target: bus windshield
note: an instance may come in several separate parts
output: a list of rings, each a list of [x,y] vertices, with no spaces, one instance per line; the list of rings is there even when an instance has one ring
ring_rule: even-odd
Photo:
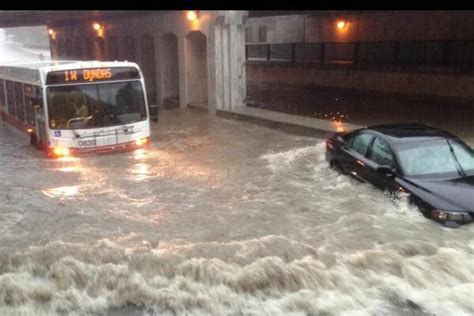
[[[147,116],[143,89],[140,81],[122,82],[61,86],[49,87],[47,93],[49,116],[50,129],[71,129],[94,128],[125,124],[145,120]]]

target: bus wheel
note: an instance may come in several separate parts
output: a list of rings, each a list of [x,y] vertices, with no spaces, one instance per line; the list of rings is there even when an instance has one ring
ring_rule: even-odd
[[[30,135],[30,144],[35,147],[37,148],[37,138],[35,134],[33,133],[31,134]]]
[[[40,140],[36,140],[35,144],[35,148],[38,150],[42,151],[46,151],[45,147],[42,141]]]

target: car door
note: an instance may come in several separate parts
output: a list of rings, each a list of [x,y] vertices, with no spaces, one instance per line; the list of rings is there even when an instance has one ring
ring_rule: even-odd
[[[366,155],[370,145],[373,140],[374,136],[370,133],[366,131],[363,131],[358,133],[351,137],[345,145],[341,147],[343,153],[341,161],[341,166],[344,171],[349,174],[355,178],[364,182],[368,180],[368,176],[367,172],[366,167],[367,160]]]
[[[377,187],[383,190],[387,190],[394,193],[399,187],[395,181],[395,176],[397,168],[398,168],[396,162],[393,152],[388,142],[379,136],[376,136],[368,150],[366,165],[366,173],[368,181]],[[387,166],[391,168],[395,171],[392,175],[388,175],[378,172],[377,173],[377,168],[381,166]]]

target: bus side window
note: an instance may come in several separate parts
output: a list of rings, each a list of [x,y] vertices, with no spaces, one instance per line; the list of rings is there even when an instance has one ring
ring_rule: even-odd
[[[3,108],[6,104],[5,99],[5,95],[4,80],[0,79],[0,109],[1,107],[3,111]]]
[[[16,109],[14,101],[14,91],[13,82],[9,80],[7,80],[6,83],[6,100],[8,112],[11,116],[16,116]]]
[[[38,107],[42,108],[43,106],[43,97],[41,92],[41,88],[36,86],[33,87],[34,92],[33,105],[34,107]]]
[[[36,125],[35,118],[35,110],[34,108],[36,96],[35,98],[35,89],[36,91],[37,87],[27,84],[24,84],[24,96],[25,104],[26,118],[26,122],[31,125]]]
[[[16,112],[16,116],[19,120],[24,121],[25,121],[25,114],[24,97],[23,84],[20,82],[14,82],[14,92],[15,98],[14,96],[15,102]]]

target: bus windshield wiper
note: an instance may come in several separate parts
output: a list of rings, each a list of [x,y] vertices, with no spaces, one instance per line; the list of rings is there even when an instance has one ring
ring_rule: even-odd
[[[453,156],[455,160],[457,169],[458,169],[458,174],[459,172],[460,176],[465,177],[467,176],[460,163],[449,140],[447,138],[446,140],[450,149],[450,151]]]

